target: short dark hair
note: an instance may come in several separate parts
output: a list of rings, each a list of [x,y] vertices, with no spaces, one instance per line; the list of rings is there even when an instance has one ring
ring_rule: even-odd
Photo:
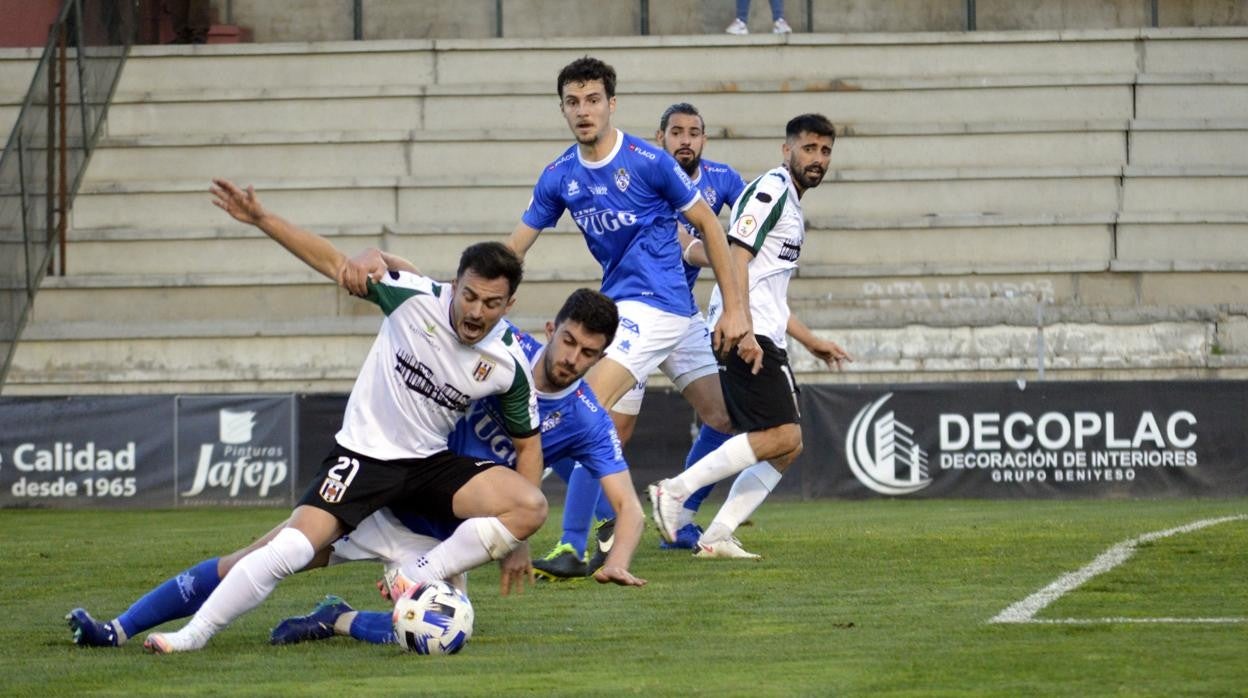
[[[587,56],[584,56],[563,67],[558,76],[557,89],[558,95],[562,99],[565,84],[576,82],[585,83],[595,80],[602,80],[607,98],[615,97],[616,73],[611,66],[598,59]]]
[[[613,341],[619,321],[618,311],[614,302],[608,297],[600,292],[587,288],[580,288],[572,293],[558,312],[555,319],[556,327],[568,319],[577,322],[588,332],[605,335],[607,346]]]
[[[820,136],[829,137],[835,143],[835,127],[831,121],[821,114],[813,113],[798,115],[786,124],[786,140],[792,141],[804,133],[810,133]]]
[[[668,126],[670,118],[673,114],[682,114],[698,117],[702,124],[702,128],[705,129],[705,121],[699,112],[696,107],[686,102],[672,104],[661,115],[659,127],[659,132],[665,132]]]
[[[456,276],[460,280],[468,269],[486,279],[496,279],[505,276],[509,285],[509,296],[514,295],[523,277],[523,262],[509,247],[500,242],[479,242],[468,247],[462,252]]]

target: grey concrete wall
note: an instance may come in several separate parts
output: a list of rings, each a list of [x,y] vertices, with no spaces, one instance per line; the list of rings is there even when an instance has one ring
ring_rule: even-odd
[[[502,0],[501,30],[504,38],[600,36],[635,36],[644,33],[667,36],[721,33],[736,13],[734,0],[647,0],[643,14],[643,0]],[[796,32],[838,33],[849,32],[960,32],[968,27],[968,0],[789,0],[785,1],[785,16]],[[365,39],[425,38],[487,38],[499,36],[498,1],[489,0],[362,0],[362,34]],[[1152,26],[1151,0],[975,0],[977,30],[1035,30],[1127,28]],[[217,18],[252,29],[255,42],[321,41],[353,39],[355,30],[352,0],[212,0]],[[1158,24],[1163,27],[1248,25],[1248,0],[1158,0]],[[768,0],[752,0],[748,25],[753,33],[769,33],[772,25]]]

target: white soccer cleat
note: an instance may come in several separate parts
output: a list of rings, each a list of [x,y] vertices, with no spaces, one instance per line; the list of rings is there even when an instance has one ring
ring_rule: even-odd
[[[145,650],[152,654],[169,654],[180,652],[195,651],[203,648],[207,642],[207,638],[195,633],[188,632],[185,628],[177,632],[169,633],[154,632],[148,635],[143,644]]]
[[[683,506],[684,497],[677,498],[665,490],[667,479],[648,485],[648,491],[652,506],[652,517],[659,531],[660,535],[665,542],[671,543],[676,540],[679,523],[680,511]]]
[[[747,25],[740,18],[736,18],[726,29],[725,32],[734,35],[748,35],[749,31]]]
[[[693,555],[698,558],[713,559],[738,559],[761,560],[763,556],[746,551],[742,548],[740,542],[734,536],[722,540],[711,542],[699,541]]]

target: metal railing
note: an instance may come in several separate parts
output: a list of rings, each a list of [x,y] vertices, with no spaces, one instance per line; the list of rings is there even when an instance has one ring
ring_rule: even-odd
[[[0,160],[0,388],[4,383],[20,334],[28,318],[37,289],[46,273],[66,273],[65,235],[72,202],[93,149],[135,33],[135,5],[127,0],[65,0],[53,26]]]

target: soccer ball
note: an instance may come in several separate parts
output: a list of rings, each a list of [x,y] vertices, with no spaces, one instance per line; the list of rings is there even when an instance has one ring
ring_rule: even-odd
[[[471,603],[465,594],[446,582],[436,581],[413,585],[401,595],[395,605],[392,617],[393,627],[398,643],[407,650],[423,655],[455,654],[461,650],[471,636],[473,627],[474,613]]]

